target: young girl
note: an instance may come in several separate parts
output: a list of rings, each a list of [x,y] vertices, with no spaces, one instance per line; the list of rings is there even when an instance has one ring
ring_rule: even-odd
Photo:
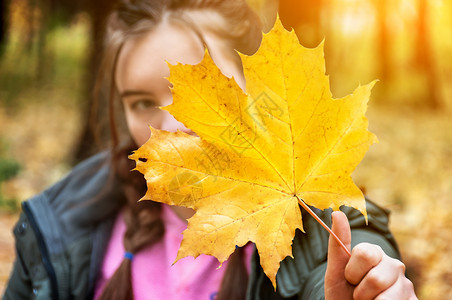
[[[244,90],[245,84],[240,59],[234,49],[250,55],[256,51],[261,39],[261,27],[258,18],[243,1],[201,0],[123,0],[109,18],[104,66],[101,71],[110,87],[110,106],[113,147],[111,151],[101,153],[80,164],[60,182],[41,194],[23,203],[23,212],[15,229],[17,256],[4,299],[270,299],[415,299],[412,283],[404,276],[404,266],[398,259],[397,247],[387,227],[388,216],[385,211],[368,201],[369,226],[365,225],[363,217],[353,209],[345,209],[348,219],[341,213],[333,213],[333,229],[349,248],[352,236],[354,248],[350,259],[334,240],[328,241],[327,233],[311,218],[303,213],[304,226],[307,234],[297,233],[293,246],[294,259],[288,258],[283,261],[277,276],[278,287],[275,291],[259,266],[259,258],[251,244],[237,250],[219,270],[216,258],[205,256],[192,260],[186,258],[172,266],[188,218],[194,213],[190,210],[180,207],[170,207],[150,201],[136,202],[145,192],[145,181],[139,173],[130,171],[135,166],[126,156],[149,138],[149,126],[170,131],[181,130],[192,133],[165,111],[157,108],[171,103],[172,99],[167,78],[169,74],[167,63],[195,64],[201,62],[206,47],[216,64],[226,76],[232,76]],[[130,138],[119,137],[116,130],[115,100],[122,103]],[[330,213],[317,211],[327,221]]]

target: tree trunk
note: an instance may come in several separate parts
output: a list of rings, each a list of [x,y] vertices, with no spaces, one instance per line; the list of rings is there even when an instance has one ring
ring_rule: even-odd
[[[52,0],[38,0],[38,6],[41,11],[41,15],[42,15],[40,24],[41,26],[38,31],[37,57],[38,61],[35,75],[37,84],[43,84],[45,80],[46,80],[53,76],[54,72],[54,54],[52,50],[49,46],[47,39],[52,29],[54,14],[54,6]]]
[[[380,65],[379,76],[383,83],[387,83],[392,77],[391,68],[390,45],[391,45],[389,28],[388,21],[388,0],[376,0],[377,11],[378,21],[378,46]]]
[[[434,109],[438,109],[442,106],[440,94],[441,87],[437,73],[429,28],[428,26],[429,22],[429,6],[427,0],[419,0],[418,7],[417,39],[416,51],[416,64],[421,72],[425,73],[427,84],[427,100],[428,106]]]
[[[0,58],[1,58],[4,52],[7,42],[7,24],[8,26],[7,20],[9,12],[9,1],[5,0],[0,0]]]

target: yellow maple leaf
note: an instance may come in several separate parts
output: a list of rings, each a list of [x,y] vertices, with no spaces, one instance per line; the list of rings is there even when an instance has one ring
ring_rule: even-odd
[[[366,214],[363,194],[349,177],[376,137],[367,130],[368,122],[364,115],[373,83],[358,87],[352,95],[339,99],[332,98],[325,70],[322,45],[314,49],[301,47],[294,32],[287,32],[278,19],[273,29],[265,35],[259,51],[251,56],[242,55],[247,91],[246,95],[232,78],[224,77],[207,53],[202,62],[196,66],[179,64],[170,67],[170,81],[173,85],[173,104],[164,108],[200,137],[191,136],[182,132],[167,132],[151,128],[151,139],[131,156],[137,163],[136,169],[145,175],[149,189],[143,198],[170,204],[193,208],[197,212],[189,219],[176,260],[187,256],[212,255],[223,263],[234,250],[250,241],[256,245],[264,271],[276,287],[276,276],[281,260],[292,255],[291,243],[297,228],[303,230],[299,204],[307,204],[321,209],[332,208],[337,211],[341,205],[351,206]]]

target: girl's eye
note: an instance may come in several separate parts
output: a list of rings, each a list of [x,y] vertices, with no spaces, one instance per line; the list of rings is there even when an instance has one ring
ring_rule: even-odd
[[[157,108],[157,103],[156,105],[155,101],[148,99],[141,99],[135,101],[131,104],[131,108],[132,110],[143,111],[155,108]]]

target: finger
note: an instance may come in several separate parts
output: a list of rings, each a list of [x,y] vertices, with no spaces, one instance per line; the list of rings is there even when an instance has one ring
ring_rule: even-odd
[[[330,235],[328,249],[328,262],[325,277],[325,289],[326,295],[335,296],[333,299],[346,299],[351,297],[353,290],[346,280],[344,274],[347,263],[349,259],[348,255],[337,241]],[[347,218],[343,212],[333,212],[332,217],[332,231],[335,233],[348,249],[350,249],[351,239],[350,227]]]
[[[351,235],[350,226],[347,218],[345,214],[341,211],[337,211],[332,213],[332,230],[350,252],[351,246]],[[330,235],[329,242],[329,249],[328,253],[331,257],[340,259],[348,262],[349,258],[347,254],[339,243]]]
[[[339,243],[330,235],[329,241],[328,252],[328,267],[335,270],[339,272],[343,275],[346,266],[349,260],[349,257]],[[351,239],[351,235],[350,228],[347,217],[344,213],[338,211],[332,213],[332,230],[350,251]]]
[[[384,253],[382,249],[379,246],[367,243],[361,243],[353,248],[351,257],[345,269],[345,276],[348,282],[354,285],[356,285],[361,282],[361,281],[368,272],[382,260]]]
[[[405,266],[400,261],[389,257],[385,255],[383,259],[373,268],[367,273],[355,289],[354,292],[354,299],[373,299],[384,291],[388,289],[397,282],[397,281],[402,275],[404,278]]]
[[[394,299],[407,300],[415,300],[419,299],[415,295],[413,283],[404,276],[402,274],[397,281],[390,287],[378,295],[374,300],[390,300]]]

